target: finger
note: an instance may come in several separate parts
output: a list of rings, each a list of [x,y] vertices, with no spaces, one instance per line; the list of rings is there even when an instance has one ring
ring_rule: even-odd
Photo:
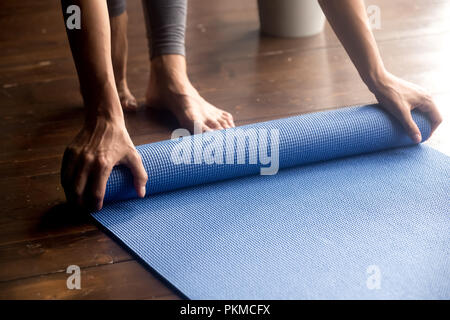
[[[142,160],[136,150],[126,156],[121,162],[130,169],[134,179],[134,185],[137,193],[139,197],[145,197],[146,193],[146,185],[148,178],[148,176],[143,165]]]
[[[90,175],[91,168],[94,160],[92,155],[85,154],[81,156],[76,165],[72,182],[72,187],[74,200],[77,205],[81,207],[84,205],[84,201],[85,195],[84,195],[87,182],[88,178]]]
[[[417,125],[412,118],[410,109],[404,109],[400,110],[399,119],[404,128],[407,132],[411,139],[416,143],[421,143],[422,139],[421,133]]]
[[[431,123],[431,135],[435,131],[438,126],[442,123],[442,117],[437,107],[432,99],[430,98],[428,102],[420,105],[419,107],[418,105],[418,109],[426,113]]]
[[[75,160],[76,158],[73,150],[70,147],[65,150],[62,161],[61,168],[61,172],[60,176],[61,184],[65,190],[65,192],[68,186],[68,181],[72,180],[72,178],[76,162]]]
[[[76,189],[76,185],[79,180],[79,176],[78,178],[80,165],[81,160],[80,157],[75,155],[72,155],[63,160],[64,164],[63,163],[63,168],[62,177],[61,177],[64,190],[66,197],[67,202],[71,204],[78,205],[77,196],[75,191]]]
[[[95,208],[96,211],[101,210],[105,194],[107,182],[111,173],[113,166],[109,162],[104,159],[99,158],[96,163],[89,180],[89,191],[90,189],[89,198],[89,203],[91,207]]]

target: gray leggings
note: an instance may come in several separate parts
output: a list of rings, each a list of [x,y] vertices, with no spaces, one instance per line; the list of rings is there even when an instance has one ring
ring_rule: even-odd
[[[165,54],[176,54],[185,55],[185,43],[184,45],[186,23],[187,7],[187,0],[142,0],[146,24],[149,47],[151,58]],[[126,0],[107,0],[108,9],[110,17],[115,17],[126,11]]]

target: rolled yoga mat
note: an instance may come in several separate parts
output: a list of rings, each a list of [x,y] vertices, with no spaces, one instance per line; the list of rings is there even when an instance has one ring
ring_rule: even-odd
[[[93,214],[94,218],[146,264],[187,298],[202,299],[450,299],[450,237],[449,194],[450,162],[447,156],[427,146],[413,144],[398,122],[375,105],[369,105],[308,114],[139,146],[138,149],[149,177],[146,198],[137,199],[130,172],[125,167],[115,167],[108,182],[104,209]],[[430,136],[430,124],[424,115],[414,111],[413,116],[425,140]]]

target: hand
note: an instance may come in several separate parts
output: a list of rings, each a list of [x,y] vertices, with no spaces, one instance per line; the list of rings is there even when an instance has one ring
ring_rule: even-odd
[[[381,106],[399,120],[411,138],[415,143],[419,143],[423,140],[419,129],[411,116],[412,109],[418,109],[426,114],[431,123],[431,132],[432,134],[442,121],[442,118],[431,96],[422,88],[414,84],[396,77],[388,73],[376,82],[377,83],[371,91],[373,92]]]
[[[114,165],[118,164],[122,164],[128,167],[132,172],[134,179],[134,185],[139,196],[144,197],[146,192],[145,187],[147,180],[147,174],[143,166],[142,161],[132,142],[126,129],[123,120],[119,121],[109,120],[101,117],[97,117],[92,121],[87,121],[83,128],[73,141],[67,148],[64,154],[61,172],[61,183],[64,188],[67,200],[82,207],[99,210],[102,208],[107,181]]]

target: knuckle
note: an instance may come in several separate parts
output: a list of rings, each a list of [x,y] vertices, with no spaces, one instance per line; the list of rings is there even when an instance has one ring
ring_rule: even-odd
[[[89,152],[85,152],[82,154],[82,158],[84,162],[88,163],[92,163],[94,160],[94,155]]]
[[[100,156],[96,158],[95,162],[96,166],[100,169],[105,169],[109,167],[109,164],[110,162],[108,158],[104,156]]]
[[[424,93],[423,96],[422,104],[425,108],[430,109],[436,108],[435,107],[435,103],[433,97],[428,93]]]
[[[435,101],[434,98],[430,98],[430,104],[433,108],[437,110],[438,109]]]
[[[68,160],[72,158],[77,155],[77,150],[73,147],[72,146],[68,146],[65,150],[63,156],[63,160]]]
[[[427,91],[425,91],[423,95],[425,100],[432,102],[433,100],[432,95]]]
[[[83,190],[81,188],[77,187],[75,187],[73,191],[73,194],[76,196],[74,197],[81,198],[83,194]]]
[[[399,109],[402,112],[408,112],[408,114],[411,110],[411,108],[409,104],[405,102],[402,102],[401,104],[400,102]]]

